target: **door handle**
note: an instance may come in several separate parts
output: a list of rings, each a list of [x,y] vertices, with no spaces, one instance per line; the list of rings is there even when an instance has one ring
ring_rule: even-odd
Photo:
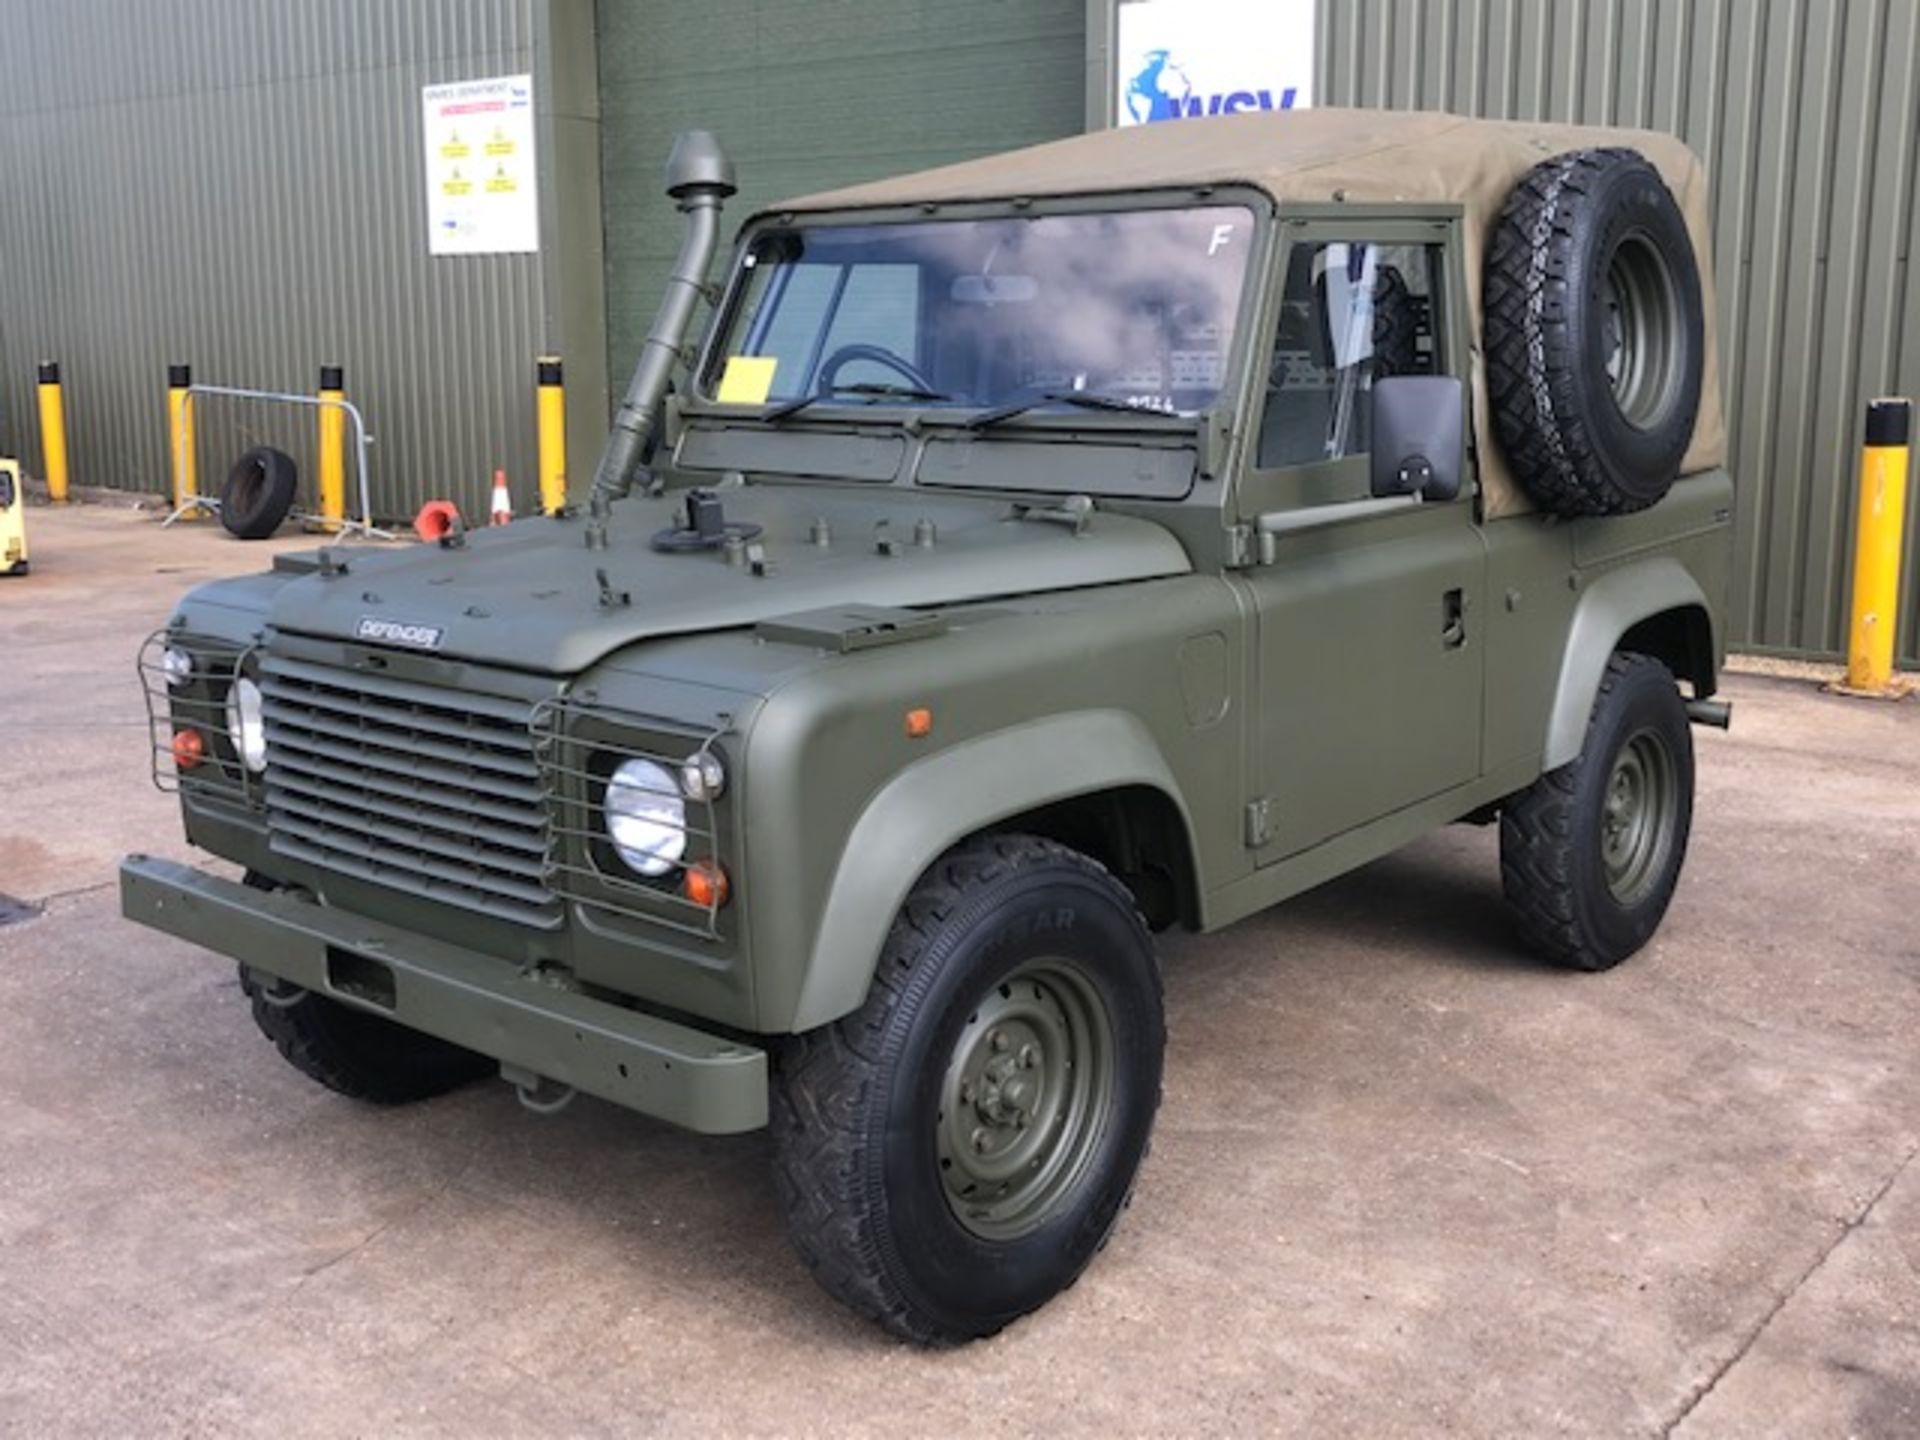
[[[1462,648],[1466,641],[1466,630],[1464,616],[1464,596],[1462,588],[1452,588],[1443,594],[1443,615],[1442,634],[1443,648],[1449,650]]]

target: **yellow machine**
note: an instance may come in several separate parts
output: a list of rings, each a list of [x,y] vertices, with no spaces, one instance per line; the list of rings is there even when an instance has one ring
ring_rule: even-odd
[[[0,575],[22,575],[28,572],[29,566],[25,527],[25,498],[16,461],[0,458]]]

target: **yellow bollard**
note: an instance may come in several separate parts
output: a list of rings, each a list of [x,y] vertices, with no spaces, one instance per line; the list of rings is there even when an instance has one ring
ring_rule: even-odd
[[[1911,431],[1911,402],[1904,399],[1882,399],[1869,403],[1857,514],[1846,690],[1864,695],[1895,696],[1907,687],[1895,685],[1893,674],[1903,529]]]
[[[198,509],[182,509],[197,497],[197,474],[192,407],[188,389],[191,384],[190,366],[183,364],[173,364],[168,366],[168,405],[170,450],[173,484],[173,506],[182,519],[197,518]]]
[[[546,514],[554,514],[564,507],[567,497],[565,421],[565,403],[561,357],[539,356],[536,363],[537,399],[538,469],[541,508]]]
[[[321,528],[332,530],[338,529],[345,517],[345,461],[344,456],[346,416],[339,403],[345,399],[342,366],[322,366],[318,398],[322,401],[318,419],[318,464]]]
[[[44,470],[51,500],[55,503],[66,503],[69,481],[63,397],[58,362],[41,361],[38,368],[38,393]]]

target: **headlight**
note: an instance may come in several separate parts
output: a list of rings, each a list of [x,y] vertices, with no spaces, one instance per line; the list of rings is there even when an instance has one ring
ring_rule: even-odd
[[[191,679],[194,668],[192,658],[186,651],[169,646],[161,653],[160,668],[169,687],[178,687]]]
[[[619,765],[608,780],[604,803],[605,822],[608,835],[621,860],[642,876],[657,877],[668,873],[679,862],[686,849],[686,807],[679,785],[666,767],[647,759],[628,759]]]
[[[243,676],[236,679],[229,689],[225,705],[227,732],[234,749],[248,770],[258,773],[264,770],[266,763],[266,741],[262,711],[262,696],[258,685],[251,679]]]
[[[726,776],[723,764],[719,756],[710,750],[702,750],[687,760],[680,769],[680,786],[687,798],[699,802],[708,802],[718,797],[724,789]]]

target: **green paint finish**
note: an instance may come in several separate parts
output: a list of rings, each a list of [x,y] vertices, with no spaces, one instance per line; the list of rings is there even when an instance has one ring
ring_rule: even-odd
[[[940,1088],[936,1148],[945,1196],[962,1226],[983,1239],[1005,1241],[1030,1234],[1057,1217],[1094,1157],[1108,1126],[1122,1061],[1116,1053],[1112,1024],[1097,988],[1072,961],[1048,957],[1021,965],[985,996],[968,1017],[955,1044]]]
[[[1471,480],[1452,502],[1370,497],[1365,430],[1337,431],[1331,459],[1258,469],[1267,381],[1289,345],[1283,295],[1292,247],[1367,237],[1418,249],[1443,315],[1465,303],[1457,212],[1442,206],[1280,213],[1248,193],[1256,233],[1235,338],[1217,354],[1219,404],[1202,415],[1043,409],[978,431],[928,401],[823,404],[778,420],[682,392],[657,467],[663,491],[613,501],[605,516],[526,520],[448,548],[332,548],[329,561],[202,587],[181,603],[176,643],[257,644],[267,675],[328,676],[337,858],[292,843],[272,753],[263,808],[195,801],[185,812],[190,839],[327,903],[219,888],[184,933],[306,985],[331,983],[313,950],[371,935],[421,995],[452,995],[474,975],[495,976],[526,1010],[403,1001],[402,1018],[533,1071],[690,1124],[751,1123],[738,1070],[716,1064],[676,1099],[611,1084],[601,1064],[569,1065],[564,1020],[583,1002],[612,1009],[605,1046],[730,1047],[720,1034],[775,1035],[820,1026],[859,1007],[902,901],[931,863],[963,838],[997,827],[1043,834],[1092,854],[1160,921],[1209,930],[1274,903],[1511,794],[1575,755],[1606,659],[1623,642],[1660,656],[1700,694],[1711,694],[1724,641],[1733,491],[1724,472],[1689,477],[1644,515],[1581,522],[1525,514],[1485,523]],[[719,758],[725,783],[698,840],[729,873],[732,896],[707,926],[669,928],[670,889],[638,892],[601,839],[593,750],[678,761],[701,751]],[[479,821],[548,827],[542,875],[586,877],[522,918],[460,867],[526,863],[433,841],[425,861],[390,827],[445,811],[447,766],[462,764]],[[981,1095],[980,1124],[956,1129],[962,1187],[1020,1149],[1027,1094],[987,1038],[955,1051],[953,1081]],[[1099,1046],[1065,976],[1046,971],[1035,1007],[1014,1016],[1046,1068],[1043,1020],[1074,1045]],[[707,550],[655,545],[706,487],[739,533]],[[552,779],[539,724],[512,720],[564,701],[563,735],[590,754],[578,772]],[[389,776],[356,789],[365,749],[395,742],[419,753],[416,791]],[[1045,1186],[980,1203],[979,1226],[1014,1234],[1046,1200]],[[1427,364],[1458,377],[1472,363],[1460,329],[1432,336]],[[267,688],[269,740],[304,722]],[[130,894],[193,887],[132,867]],[[1632,816],[1622,809],[1622,875],[1632,884]],[[515,978],[558,976],[550,1007]],[[1060,494],[1061,475],[1088,477],[1099,497]],[[370,792],[386,807],[372,830],[353,811]],[[129,912],[166,928],[178,917],[144,900]],[[1176,468],[1182,485],[1129,484]]]
[[[766,1122],[764,1051],[541,982],[497,960],[294,897],[266,894],[173,863],[135,855],[121,867],[122,911],[128,918],[231,956],[250,967],[589,1093],[708,1134],[756,1129]],[[364,977],[369,967],[389,978],[390,1004],[370,999]]]

